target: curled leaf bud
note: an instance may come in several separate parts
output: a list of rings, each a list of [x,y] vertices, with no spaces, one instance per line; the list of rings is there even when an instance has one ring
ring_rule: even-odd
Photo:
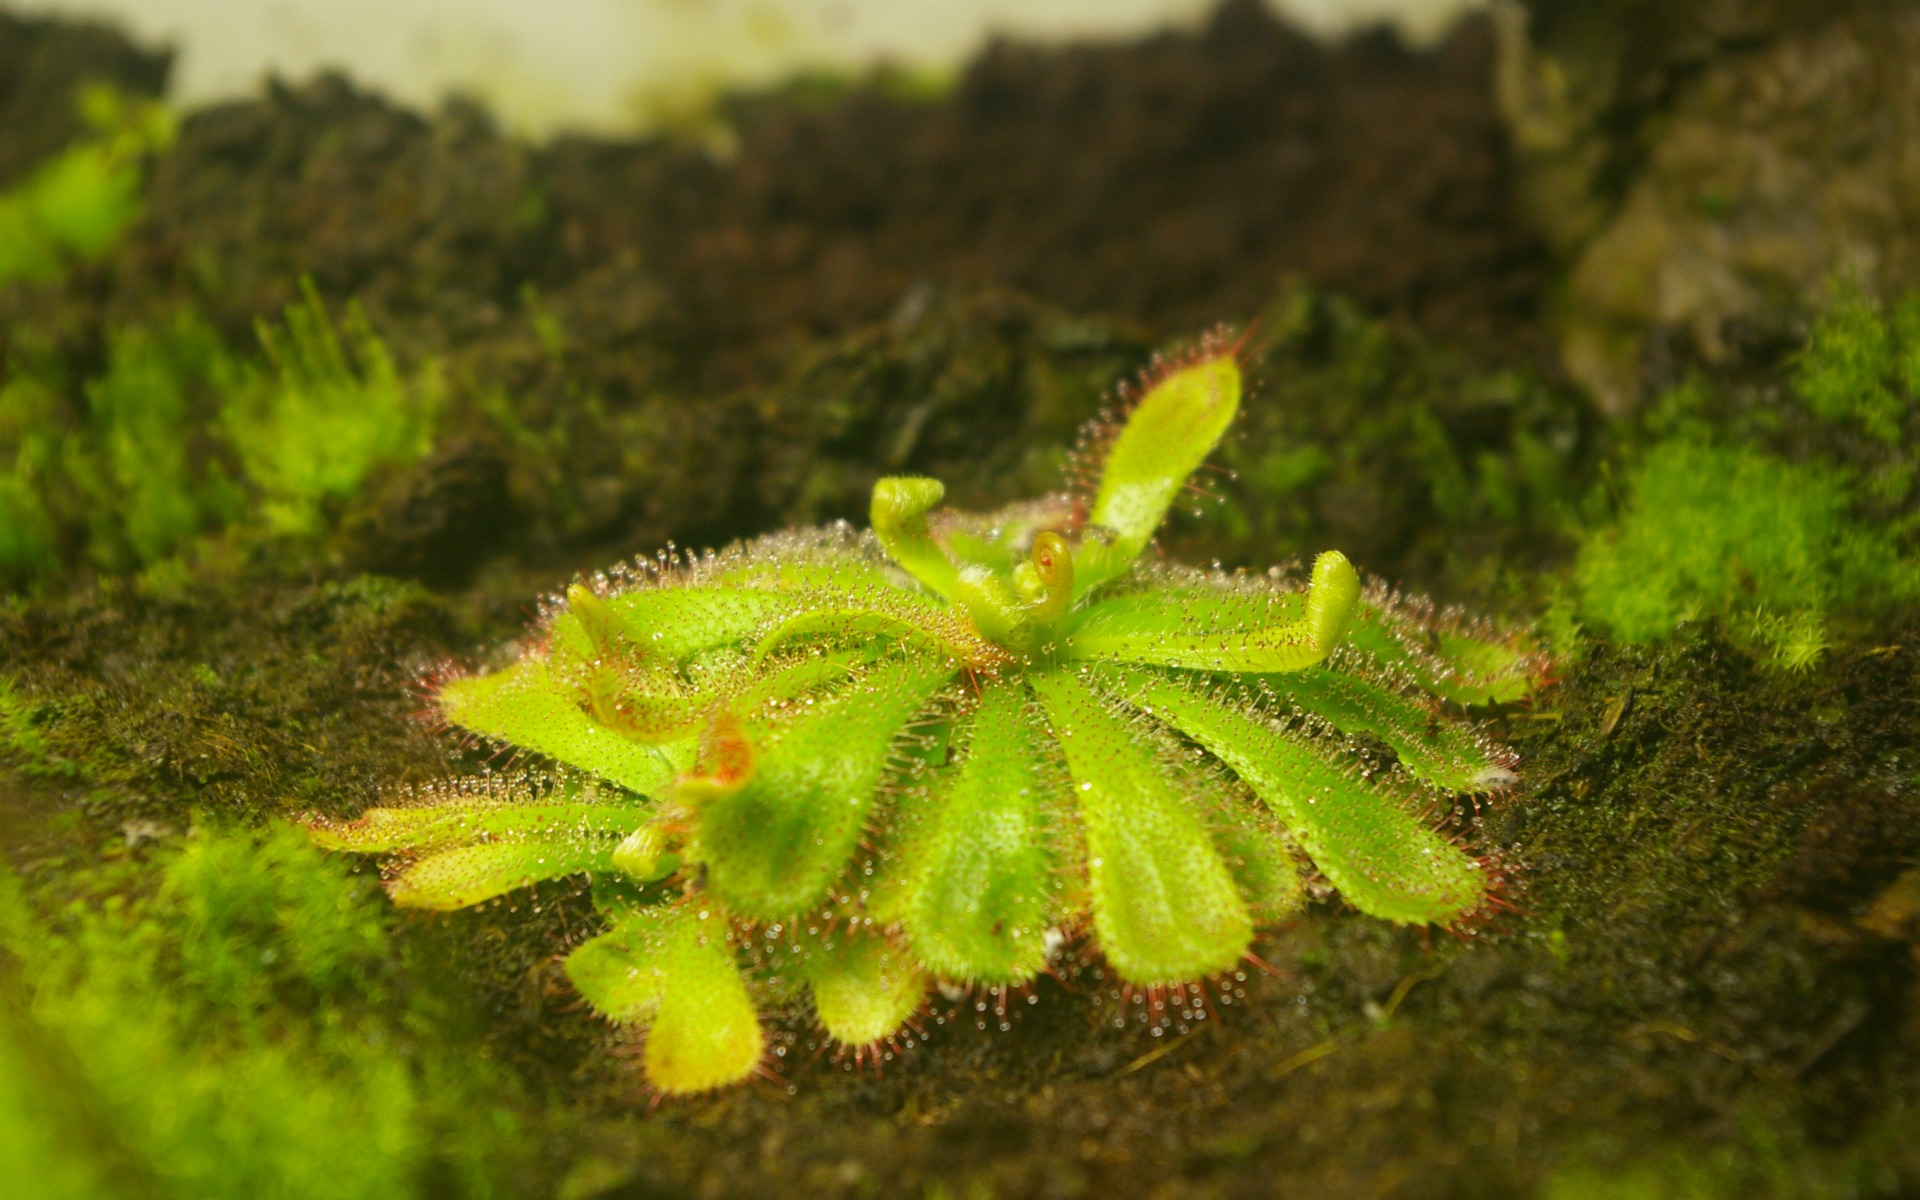
[[[870,504],[870,519],[874,533],[888,555],[917,580],[944,598],[954,598],[958,584],[957,570],[945,552],[933,539],[926,524],[926,513],[939,504],[944,496],[944,484],[933,478],[904,476],[883,478],[875,483]]]
[[[1028,560],[1018,565],[1014,573],[1015,584],[1027,606],[1032,620],[1042,624],[1054,622],[1066,614],[1072,602],[1074,567],[1071,550],[1063,537],[1054,531],[1043,531],[1036,536]]]

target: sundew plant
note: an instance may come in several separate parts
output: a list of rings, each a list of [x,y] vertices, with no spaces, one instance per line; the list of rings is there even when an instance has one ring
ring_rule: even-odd
[[[315,822],[314,837],[330,847],[392,856],[387,889],[401,906],[455,910],[552,877],[587,875],[607,928],[565,959],[571,983],[606,1018],[645,1027],[644,1070],[660,1093],[698,1093],[747,1078],[767,1054],[760,1010],[806,995],[825,1033],[860,1052],[895,1037],[938,984],[1004,995],[1029,983],[1071,944],[1103,957],[1111,976],[1158,999],[1235,968],[1258,932],[1301,907],[1308,864],[1358,911],[1398,923],[1456,925],[1490,902],[1490,868],[1421,814],[1511,782],[1512,757],[1459,715],[1467,706],[1515,702],[1537,686],[1543,664],[1526,643],[1363,584],[1341,553],[1322,552],[1307,579],[1172,567],[1149,552],[1162,519],[1235,418],[1243,385],[1234,349],[1217,338],[1153,368],[1117,415],[1097,423],[1083,442],[1073,492],[982,516],[942,512],[939,481],[899,476],[875,484],[869,532],[838,526],[776,534],[713,554],[665,557],[578,582],[547,604],[539,642],[502,670],[448,680],[436,700],[446,721],[542,765],[430,787],[349,823]]]

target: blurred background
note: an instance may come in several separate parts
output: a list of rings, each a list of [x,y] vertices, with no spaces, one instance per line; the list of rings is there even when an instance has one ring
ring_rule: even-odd
[[[516,131],[539,133],[561,128],[628,132],[719,88],[769,83],[797,72],[862,68],[884,58],[920,73],[949,74],[994,34],[1033,39],[1136,36],[1162,26],[1195,27],[1212,6],[1207,0],[559,0],[539,4],[510,0],[16,0],[11,11],[108,19],[150,45],[170,45],[178,51],[169,95],[185,105],[245,95],[268,70],[296,79],[324,67],[336,68],[404,103],[429,107],[451,90],[483,101]],[[1276,0],[1276,11],[1321,34],[1340,33],[1366,22],[1390,20],[1418,40],[1431,40],[1457,13],[1481,0]]]

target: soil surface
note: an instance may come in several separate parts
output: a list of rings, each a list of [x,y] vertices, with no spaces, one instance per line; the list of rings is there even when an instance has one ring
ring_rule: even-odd
[[[1506,358],[1526,354],[1547,276],[1539,241],[1515,218],[1508,155],[1489,84],[1494,44],[1488,25],[1469,22],[1433,52],[1413,54],[1383,33],[1324,47],[1279,23],[1255,0],[1225,4],[1199,34],[1046,51],[1007,42],[989,48],[943,97],[918,99],[877,82],[825,99],[801,90],[735,99],[723,109],[738,144],[721,159],[698,145],[565,139],[531,150],[495,134],[482,114],[457,106],[430,120],[396,110],[336,79],[276,90],[266,99],[191,115],[154,185],[148,240],[163,257],[152,270],[218,267],[222,314],[248,318],[290,298],[288,281],[310,274],[328,295],[357,296],[378,312],[421,319],[436,342],[466,341],[534,284],[562,311],[587,306],[603,321],[646,321],[649,342],[672,352],[675,373],[706,391],[765,381],[801,345],[925,306],[926,292],[1008,286],[1063,309],[1139,321],[1154,339],[1189,334],[1262,305],[1285,279],[1300,277]]]

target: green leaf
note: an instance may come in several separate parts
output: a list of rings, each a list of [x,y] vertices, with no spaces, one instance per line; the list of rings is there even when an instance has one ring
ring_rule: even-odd
[[[1204,814],[1213,838],[1256,922],[1269,926],[1297,912],[1306,897],[1299,864],[1282,830],[1270,812],[1264,809],[1241,787],[1222,787],[1215,795],[1215,805]]]
[[[621,914],[609,930],[574,949],[563,962],[570,982],[597,1012],[618,1022],[642,1022],[653,1015],[665,990],[666,949],[676,910],[665,906],[631,909]]]
[[[1111,542],[1090,539],[1083,543],[1076,564],[1075,594],[1082,594],[1125,570],[1149,543],[1176,495],[1221,439],[1236,414],[1241,394],[1241,370],[1230,352],[1221,351],[1165,372],[1139,399],[1107,449],[1089,516],[1090,523],[1111,533]]]
[[[1186,638],[1199,639],[1200,645],[1226,645],[1246,630],[1267,627],[1303,631],[1308,627],[1307,593],[1255,579],[1163,568],[1151,573],[1145,587],[1096,600],[1079,611],[1062,649],[1068,659],[1133,661],[1215,670]],[[1358,602],[1341,640],[1439,698],[1464,705],[1510,703],[1533,693],[1546,663],[1529,637],[1463,627],[1421,605],[1401,601],[1378,592]],[[1194,659],[1179,664],[1149,656],[1157,646]],[[1279,667],[1225,667],[1229,670],[1272,671]]]
[[[515,747],[531,750],[643,795],[657,795],[690,761],[694,742],[688,740],[657,747],[640,744],[602,725],[581,708],[577,693],[553,676],[546,659],[530,657],[495,673],[448,681],[439,692],[436,702],[449,723]]]
[[[467,907],[534,883],[581,873],[612,870],[613,839],[584,834],[557,841],[485,843],[435,851],[413,862],[388,881],[387,890],[396,905],[445,911]]]
[[[1046,966],[1046,929],[1056,917],[1055,877],[1060,867],[1052,848],[1046,800],[1059,781],[1042,768],[1043,751],[1025,686],[1003,681],[984,688],[978,711],[964,731],[967,749],[948,783],[936,791],[920,825],[900,847],[904,879],[901,921],[916,956],[939,979],[991,984],[1023,984]]]
[[[1085,832],[1088,876],[1095,932],[1103,953],[1124,980],[1141,985],[1182,983],[1226,970],[1244,954],[1252,938],[1252,924],[1245,902],[1186,791],[1198,791],[1201,781],[1183,778],[1178,786],[1134,725],[1109,713],[1110,703],[1093,693],[1079,675],[1065,670],[1039,672],[1030,678],[1065,754]]]
[[[567,590],[567,622],[557,623],[549,642],[549,677],[573,695],[598,724],[634,741],[652,746],[696,736],[720,698],[717,690],[690,686],[673,659],[646,643],[646,634],[580,582]],[[718,648],[708,656],[726,654]]]
[[[816,1014],[827,1033],[841,1043],[864,1047],[893,1036],[920,1005],[930,984],[927,974],[904,947],[893,945],[884,937],[865,929],[846,927],[823,934],[806,951],[801,966],[811,989]]]
[[[965,664],[984,665],[1005,661],[1008,656],[994,644],[984,640],[964,617],[950,607],[890,586],[843,591],[830,589],[798,594],[805,606],[758,634],[758,655],[764,655],[794,639],[810,637],[869,640],[883,638],[898,641],[919,642]]]
[[[1112,660],[1216,671],[1293,671],[1321,662],[1344,637],[1359,603],[1358,574],[1337,550],[1320,554],[1304,599],[1277,592],[1223,592],[1213,597],[1187,590],[1159,594],[1160,609],[1147,608],[1156,598],[1153,592],[1127,597],[1125,605],[1095,605],[1064,641],[1063,654],[1069,661]]]
[[[844,589],[902,585],[899,571],[883,554],[878,542],[870,533],[855,533],[843,522],[818,529],[792,529],[754,539],[700,562],[692,571],[689,586],[731,586],[764,591],[794,591],[822,588]]]
[[[716,677],[725,676],[724,694],[728,705],[736,712],[753,712],[767,705],[791,702],[812,691],[844,683],[873,662],[874,654],[870,648],[828,650],[817,647],[807,647],[754,662],[742,659],[713,671]]]
[[[1348,642],[1378,663],[1400,672],[1422,689],[1443,700],[1464,706],[1507,704],[1522,700],[1537,690],[1548,664],[1529,635],[1471,631],[1453,625],[1450,619],[1393,600],[1381,599],[1365,606],[1349,631]]]
[[[752,1072],[764,1054],[764,1035],[730,943],[729,921],[710,898],[695,894],[673,908],[658,959],[659,991],[643,1057],[648,1079],[662,1094],[693,1094],[736,1083]]]
[[[579,835],[618,838],[642,826],[651,814],[647,807],[633,804],[577,803],[506,803],[477,798],[428,805],[369,809],[351,822],[317,822],[308,829],[314,842],[323,848],[361,853],[415,852],[482,841],[518,841],[551,842]]]
[[[1265,691],[1348,734],[1370,733],[1393,747],[1402,767],[1415,777],[1449,792],[1480,793],[1512,781],[1511,770],[1494,756],[1489,743],[1475,736],[1469,727],[1443,717],[1431,705],[1358,677],[1322,668],[1311,668],[1297,672],[1262,676],[1252,679]]]
[[[946,607],[900,589],[876,566],[856,559],[848,564],[755,562],[716,574],[727,582],[709,585],[666,585],[641,587],[602,598],[585,592],[587,612],[560,611],[548,631],[554,660],[586,661],[604,655],[612,645],[628,645],[676,663],[719,647],[751,643],[764,653],[789,639],[807,634],[838,633],[849,636],[894,632],[916,633],[968,656],[983,652],[980,643]],[[863,628],[850,619],[870,614],[880,619]]]
[[[1152,672],[1111,669],[1108,676],[1129,699],[1187,733],[1234,771],[1272,811],[1349,903],[1371,915],[1403,923],[1449,923],[1476,909],[1485,897],[1486,875],[1472,859],[1409,812],[1399,800],[1349,766],[1330,762],[1324,749],[1251,713]]]
[[[704,808],[686,857],[706,864],[708,884],[746,919],[784,920],[819,902],[853,853],[887,769],[891,748],[904,727],[956,670],[944,657],[907,657],[878,666],[838,690],[795,705],[793,714],[751,732],[758,764],[746,786],[711,799]]]
[[[789,593],[769,588],[738,586],[662,586],[642,587],[603,598],[606,606],[623,624],[625,636],[635,645],[646,647],[676,663],[697,652],[742,641],[800,607],[801,601]],[[555,617],[552,636],[556,643],[578,628],[578,616],[568,611]]]

